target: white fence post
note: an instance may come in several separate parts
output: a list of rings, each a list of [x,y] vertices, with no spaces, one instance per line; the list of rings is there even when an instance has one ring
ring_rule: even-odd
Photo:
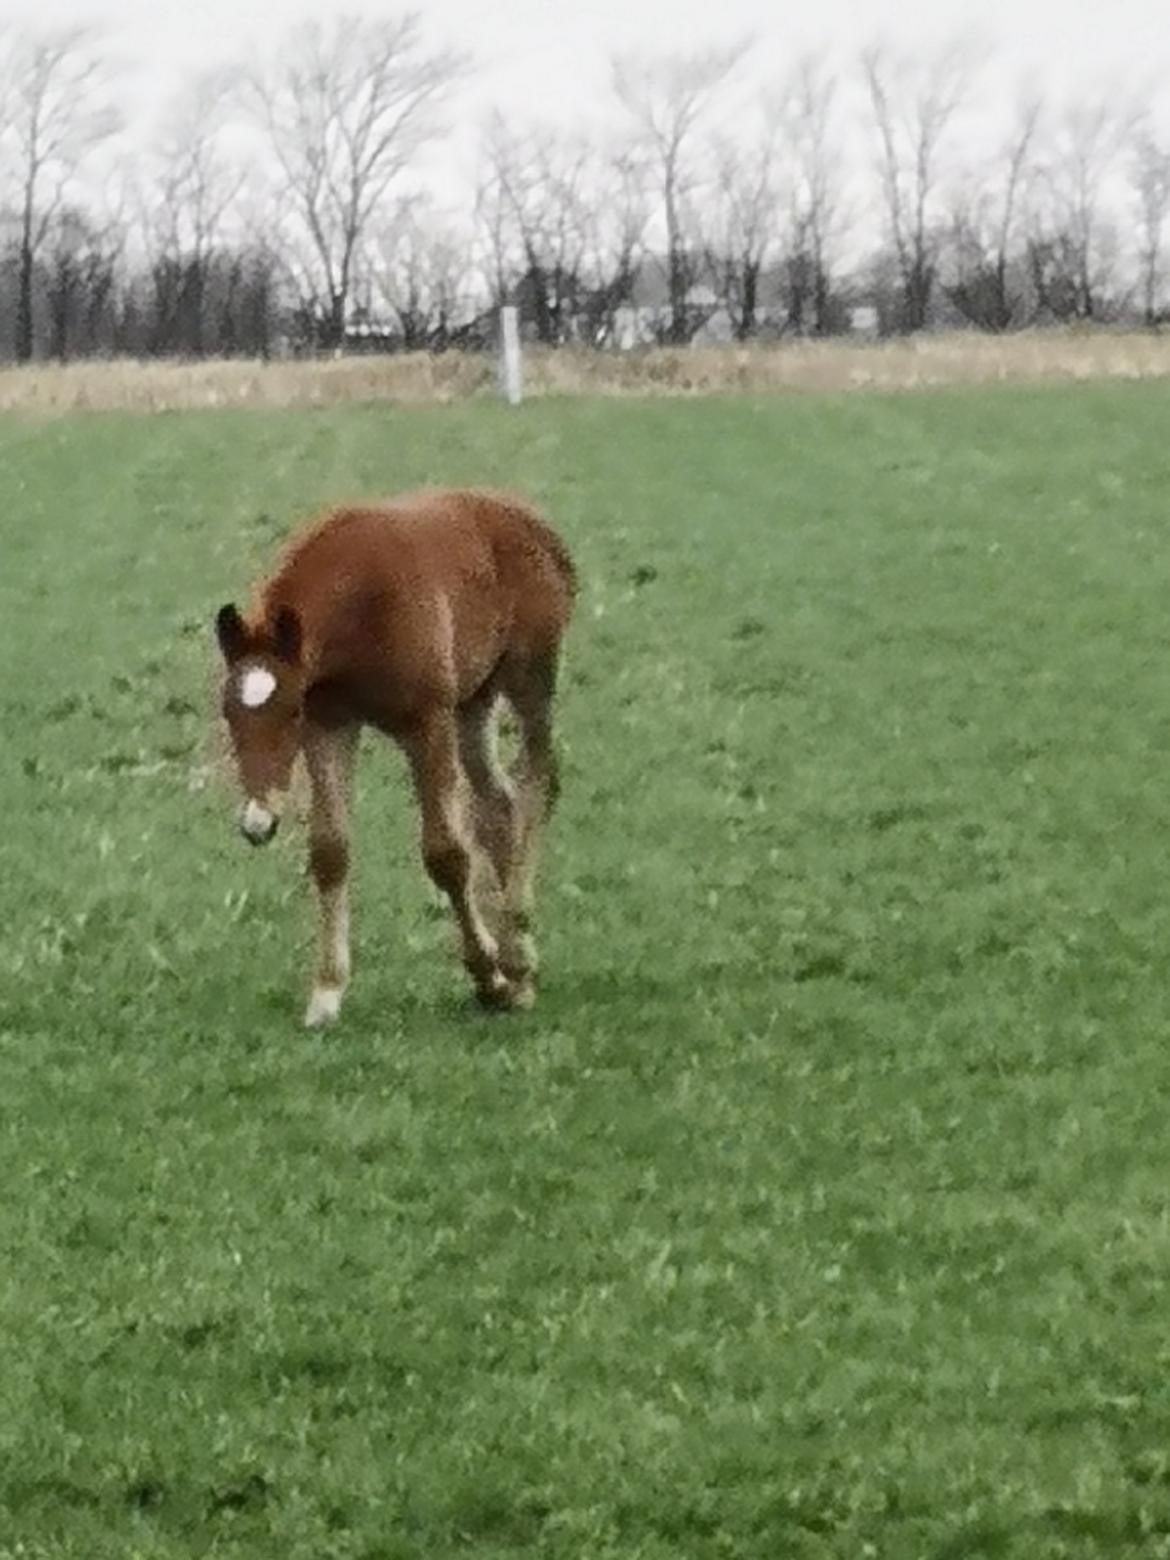
[[[505,305],[501,308],[500,325],[500,378],[502,391],[511,405],[518,405],[522,398],[522,371],[517,307]]]

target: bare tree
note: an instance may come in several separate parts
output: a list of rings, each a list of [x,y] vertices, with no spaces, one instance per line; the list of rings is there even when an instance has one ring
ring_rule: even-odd
[[[244,187],[244,172],[230,162],[223,148],[223,134],[227,126],[234,73],[217,70],[197,75],[169,111],[157,143],[149,185],[140,195],[143,229],[150,237],[156,301],[155,316],[156,350],[184,350],[199,355],[204,351],[207,321],[207,295],[217,247],[224,241],[226,217]]]
[[[486,162],[481,169],[475,192],[474,207],[477,259],[491,310],[497,310],[507,302],[520,271],[521,261],[516,248],[511,206],[506,192]]]
[[[119,116],[107,98],[107,65],[97,46],[97,35],[87,27],[71,27],[43,33],[15,32],[9,37],[0,68],[0,101],[5,106],[0,141],[7,141],[17,186],[18,240],[18,283],[15,319],[15,354],[18,362],[29,362],[34,352],[34,290],[38,260],[56,216],[88,155],[119,128]]]
[[[1163,275],[1163,250],[1166,221],[1170,211],[1170,152],[1160,146],[1146,127],[1137,135],[1130,171],[1133,188],[1138,204],[1140,231],[1139,263],[1144,320],[1148,327],[1158,324],[1162,316],[1160,297]]]
[[[267,360],[273,352],[278,331],[286,316],[284,305],[286,271],[279,247],[279,222],[274,211],[272,191],[254,177],[247,178],[236,203],[240,218],[239,253],[243,259],[239,305],[237,313],[240,349]]]
[[[1043,309],[1058,319],[1097,319],[1117,305],[1117,230],[1109,210],[1108,189],[1119,169],[1122,153],[1134,140],[1144,117],[1140,106],[1104,95],[1095,100],[1079,99],[1058,119],[1042,174],[1041,195],[1029,242],[1030,271]]]
[[[466,66],[466,58],[452,50],[429,51],[423,46],[419,15],[409,12],[392,20],[340,15],[327,26],[312,21],[294,29],[275,65],[249,71],[247,95],[281,170],[303,254],[302,288],[319,315],[322,345],[336,347],[342,343],[355,264],[370,225],[410,161],[437,131],[435,112],[447,90]]]
[[[112,303],[124,249],[125,227],[121,213],[108,212],[103,219],[82,208],[64,204],[57,211],[46,235],[42,262],[50,355],[63,363],[74,352],[90,353],[99,350]]]
[[[450,345],[467,293],[467,242],[437,219],[423,199],[403,200],[390,223],[378,234],[371,247],[366,266],[370,287],[397,318],[403,346],[408,350],[440,350]]]
[[[585,254],[585,286],[582,307],[585,339],[596,345],[613,344],[617,338],[619,310],[633,303],[637,276],[643,261],[650,210],[643,167],[636,157],[620,152],[601,157],[598,177],[605,196],[597,194],[588,202]]]
[[[498,112],[489,123],[486,144],[487,176],[483,184],[486,212],[498,212],[507,234],[506,248],[519,260],[520,274],[510,291],[517,292],[523,316],[531,319],[538,340],[549,345],[562,344],[571,334],[581,300],[590,202],[602,198],[589,143],[581,137],[558,132],[555,127],[538,126],[527,132],[511,130]]]
[[[761,284],[766,262],[777,236],[779,199],[777,161],[779,122],[775,108],[765,105],[762,124],[748,147],[721,136],[715,138],[714,153],[716,184],[713,211],[715,228],[709,256],[731,315],[733,332],[740,341],[754,335],[759,322]]]
[[[892,60],[879,46],[870,47],[862,55],[862,67],[878,139],[883,205],[900,278],[903,329],[921,330],[928,320],[938,261],[939,217],[937,206],[940,155],[948,129],[968,93],[975,62],[970,44],[954,41],[935,56],[917,63],[904,59]]]
[[[709,114],[718,95],[747,51],[746,41],[722,49],[675,54],[656,60],[630,55],[613,61],[613,85],[620,103],[633,120],[638,141],[653,165],[655,182],[661,195],[665,229],[669,299],[669,341],[684,343],[689,333],[687,297],[693,278],[693,260],[686,241],[686,206],[698,178],[693,156],[695,134]]]
[[[954,276],[946,291],[957,309],[973,324],[992,331],[1003,331],[1020,322],[1026,307],[1023,270],[1018,250],[1024,203],[1041,113],[1041,100],[1032,96],[1021,103],[1012,130],[984,173],[981,186],[961,196],[953,214],[952,233]]]
[[[843,161],[837,135],[836,112],[837,82],[824,58],[811,53],[798,60],[776,103],[791,173],[788,253],[786,259],[789,324],[821,336],[833,328],[833,276],[834,250],[842,217],[841,169]]]

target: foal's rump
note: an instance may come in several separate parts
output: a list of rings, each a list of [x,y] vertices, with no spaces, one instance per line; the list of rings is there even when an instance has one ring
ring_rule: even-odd
[[[313,677],[339,678],[361,696],[354,701],[392,725],[430,702],[471,697],[501,663],[553,659],[571,615],[575,590],[574,567],[564,544],[533,507],[516,495],[472,489],[436,489],[404,494],[383,504],[335,507],[292,541],[265,591],[267,616],[283,601],[296,605],[305,626]]]

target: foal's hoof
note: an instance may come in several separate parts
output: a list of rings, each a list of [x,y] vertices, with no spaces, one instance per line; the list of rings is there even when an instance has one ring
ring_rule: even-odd
[[[477,985],[476,994],[480,1005],[491,1011],[503,1012],[531,1008],[535,1000],[535,991],[531,981],[513,982],[502,971],[494,970],[487,981]]]
[[[511,1005],[514,1009],[524,1011],[530,1010],[535,1005],[536,997],[535,986],[531,978],[527,978],[512,985],[512,1001]]]
[[[319,1029],[335,1023],[339,1019],[342,993],[340,989],[333,987],[318,987],[313,990],[305,1014],[304,1023],[306,1028]]]
[[[529,1010],[534,1006],[536,998],[535,979],[535,961],[513,962],[505,961],[502,967],[509,991],[509,1007],[519,1010]]]
[[[536,975],[538,968],[538,955],[534,938],[527,930],[527,920],[519,922],[511,940],[506,939],[502,952],[502,965],[509,979],[517,984]]]

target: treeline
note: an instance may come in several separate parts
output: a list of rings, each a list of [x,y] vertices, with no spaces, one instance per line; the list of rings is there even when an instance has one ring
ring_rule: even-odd
[[[277,352],[486,346],[501,302],[517,303],[527,336],[550,345],[578,341],[602,345],[837,333],[862,326],[893,334],[955,323],[997,332],[1045,322],[1132,320],[1158,325],[1167,311],[1164,240],[1170,201],[1170,153],[1156,135],[1151,105],[1086,94],[1064,106],[1034,95],[1006,103],[989,89],[989,58],[967,43],[905,59],[873,47],[841,69],[821,55],[797,59],[783,80],[752,88],[753,49],[746,43],[688,54],[613,59],[609,107],[588,130],[519,123],[500,113],[481,126],[479,179],[456,217],[418,190],[423,158],[458,113],[458,91],[475,62],[427,40],[418,14],[302,25],[266,45],[263,61],[193,78],[152,134],[122,118],[118,78],[102,37],[88,28],[0,32],[0,355],[21,361],[82,356],[266,356]]]

